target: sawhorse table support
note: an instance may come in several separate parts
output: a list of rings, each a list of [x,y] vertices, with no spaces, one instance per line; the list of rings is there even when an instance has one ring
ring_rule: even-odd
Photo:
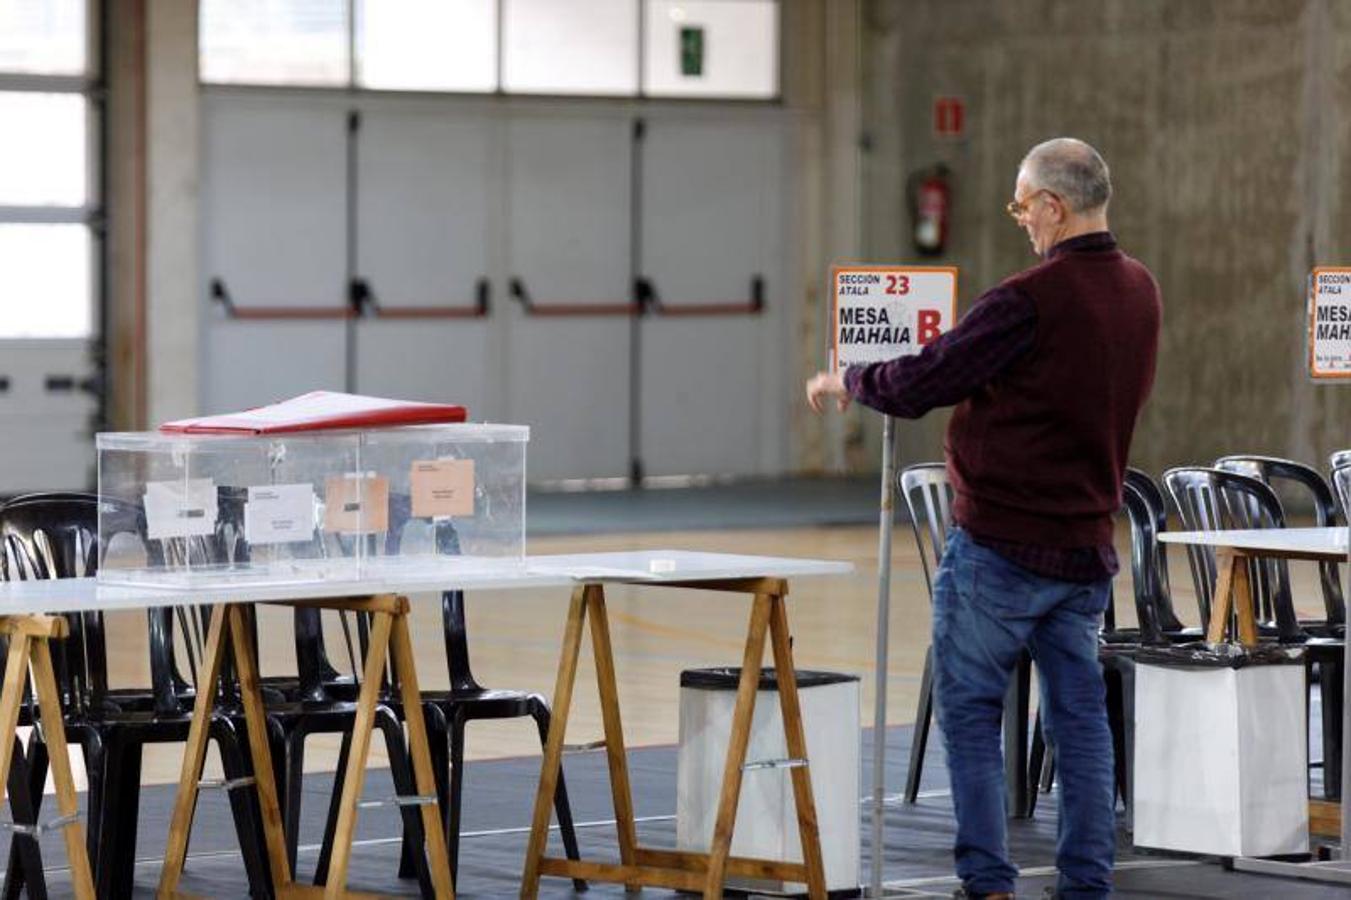
[[[40,714],[39,721],[47,748],[55,790],[59,817],[51,827],[60,827],[63,832],[75,895],[80,900],[94,900],[94,891],[84,829],[78,817],[78,804],[65,736],[63,715],[48,640],[67,637],[68,627],[63,616],[35,615],[0,616],[0,635],[6,636],[9,641],[3,686],[0,690],[0,792],[7,786],[15,741],[15,733],[30,668]]]
[[[333,598],[275,601],[282,604],[369,613],[374,621],[364,667],[328,877],[325,887],[297,884],[290,869],[270,752],[253,635],[243,603],[214,605],[197,688],[197,698],[215,698],[225,653],[231,653],[239,680],[255,786],[261,810],[265,846],[277,900],[292,898],[373,898],[378,896],[347,891],[346,879],[380,687],[388,653],[401,691],[415,781],[419,796],[437,795],[407,620],[410,604],[405,596],[388,594],[357,598]],[[160,900],[186,896],[178,892],[206,749],[208,725],[214,703],[198,702],[194,708],[158,891]],[[453,898],[447,851],[438,804],[422,804],[421,815],[432,883],[438,898]]]
[[[645,848],[638,844],[623,737],[608,619],[602,585],[585,583],[574,590],[569,608],[552,709],[552,720],[542,765],[520,895],[523,900],[535,900],[542,875],[624,883],[627,887],[654,886],[701,893],[706,900],[723,897],[723,883],[728,874],[805,883],[811,900],[824,900],[827,894],[809,771],[804,764],[790,769],[804,863],[730,856],[730,849],[767,631],[772,648],[788,755],[805,763],[807,756],[785,607],[787,584],[783,579],[751,578],[743,579],[653,583],[652,587],[679,587],[750,594],[753,600],[712,845],[707,853]],[[589,616],[620,852],[620,864],[550,857],[545,855],[553,799],[558,777],[585,619]]]

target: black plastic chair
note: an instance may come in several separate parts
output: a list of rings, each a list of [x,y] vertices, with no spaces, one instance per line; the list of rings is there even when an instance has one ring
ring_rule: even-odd
[[[486,688],[479,684],[471,670],[464,607],[464,594],[460,591],[444,591],[442,595],[442,615],[450,688],[446,691],[422,691],[424,703],[439,710],[448,731],[442,735],[449,745],[449,805],[445,811],[446,835],[453,879],[457,870],[463,787],[465,730],[468,722],[529,717],[534,721],[542,749],[547,744],[551,715],[547,701],[538,693],[516,690]],[[564,777],[561,769],[553,801],[566,857],[579,860],[580,854]],[[588,889],[585,881],[574,879],[574,888],[580,892]]]
[[[442,616],[450,689],[443,691],[425,690],[421,692],[444,819],[452,882],[457,872],[463,787],[465,730],[468,722],[528,717],[534,719],[543,749],[547,741],[551,715],[546,699],[535,692],[486,688],[478,683],[470,667],[463,591],[442,591]],[[564,778],[561,770],[553,801],[567,858],[581,858]],[[450,522],[437,523],[434,534],[438,554],[457,555],[460,551],[458,535]],[[318,869],[325,872],[336,825],[336,793],[332,802]],[[406,828],[399,876],[408,877],[413,871],[412,847],[422,846]],[[403,497],[392,498],[392,522],[406,521],[410,511]],[[394,684],[387,684],[387,703],[401,719],[402,707]],[[345,737],[339,754],[339,771],[346,764],[350,743]],[[388,552],[397,552],[400,536],[396,530],[389,539]],[[587,882],[574,878],[574,889],[586,891]]]
[[[1256,455],[1229,455],[1216,460],[1215,468],[1248,475],[1257,478],[1275,489],[1284,485],[1293,485],[1311,502],[1317,527],[1330,527],[1338,524],[1338,511],[1336,499],[1328,483],[1318,471],[1302,463],[1286,459]],[[1301,625],[1311,633],[1327,636],[1340,636],[1345,622],[1345,605],[1341,587],[1339,566],[1332,562],[1319,562],[1320,585],[1325,613],[1325,621],[1302,621]]]
[[[1278,497],[1266,483],[1247,475],[1207,467],[1178,467],[1165,472],[1164,479],[1185,530],[1206,531],[1241,529],[1285,528],[1285,515]],[[1260,558],[1249,561],[1249,585],[1260,634],[1287,643],[1303,643],[1308,638],[1296,619],[1289,583],[1288,570],[1283,559]],[[1213,548],[1188,544],[1187,553],[1203,629],[1208,627],[1217,578],[1216,555]]]
[[[906,504],[924,576],[927,593],[932,604],[932,580],[945,548],[952,517],[953,492],[942,463],[924,463],[908,467],[898,474],[897,488]],[[914,803],[917,799],[928,738],[934,711],[932,645],[926,651],[906,781],[905,796],[907,802]]]
[[[1344,449],[1329,453],[1329,472],[1335,474],[1337,470],[1351,466],[1351,449]],[[1341,507],[1343,521],[1347,520],[1347,498],[1337,490],[1337,499]]]
[[[1325,797],[1339,797],[1341,777],[1341,731],[1343,639],[1308,634],[1296,617],[1285,560],[1272,558],[1249,559],[1249,584],[1260,637],[1282,643],[1305,645],[1309,682],[1317,678],[1323,700],[1322,719],[1323,768]],[[1285,515],[1278,497],[1266,483],[1254,477],[1220,469],[1185,467],[1165,472],[1165,479],[1187,530],[1211,530],[1285,527]],[[1188,545],[1188,555],[1204,627],[1208,627],[1216,580],[1216,562],[1213,548]]]
[[[1147,472],[1130,466],[1125,472],[1124,485],[1129,485],[1136,495],[1136,501],[1144,503],[1144,509],[1126,507],[1133,530],[1137,527],[1137,517],[1141,534],[1132,533],[1133,554],[1137,539],[1143,542],[1139,551],[1151,557],[1153,601],[1159,629],[1173,641],[1200,638],[1200,629],[1188,629],[1177,615],[1173,604],[1167,553],[1167,545],[1158,540],[1158,535],[1168,530],[1168,504],[1158,483]],[[1123,485],[1123,504],[1132,502],[1125,498]],[[1145,518],[1152,518],[1152,526],[1145,522]]]
[[[100,896],[131,895],[138,819],[142,748],[146,744],[186,741],[191,714],[170,674],[176,669],[170,612],[162,609],[149,612],[152,690],[108,690],[102,613],[70,615],[71,635],[59,651],[60,662],[55,666],[66,714],[66,731],[82,747],[89,775],[88,838],[97,891]],[[107,518],[121,519],[119,530],[135,535],[144,534],[144,520],[134,506],[85,494],[61,493],[22,496],[0,507],[0,533],[4,540],[5,579],[63,578],[93,575],[101,555],[98,540],[98,515],[101,502]],[[270,896],[270,880],[264,863],[260,814],[248,794],[228,792],[251,892],[255,896]],[[247,779],[251,774],[234,722],[217,714],[208,726],[221,754],[227,780]],[[4,896],[17,896],[26,881],[31,897],[41,888],[28,865],[14,866],[15,859],[30,855],[22,839],[13,842]],[[47,763],[45,749],[35,745],[26,762],[32,814],[35,822]],[[163,699],[172,698],[172,710],[160,709]]]
[[[331,666],[322,641],[322,624],[319,609],[296,607],[294,615],[298,675],[261,678],[268,726],[268,734],[290,868],[295,871],[299,841],[299,828],[303,794],[305,747],[309,737],[318,734],[343,734],[345,747],[356,720],[356,696],[361,686],[357,674],[345,678]],[[196,558],[206,561],[244,563],[250,562],[250,547],[243,541],[246,492],[236,487],[219,487],[218,492],[219,520],[212,540],[196,549]],[[376,706],[374,724],[384,738],[396,794],[405,797],[417,794],[401,720],[386,702]],[[401,819],[414,847],[423,847],[421,819],[417,806],[400,804]],[[418,878],[424,896],[432,896],[434,891],[424,854],[414,854],[410,860],[410,872]],[[235,695],[225,697],[224,710],[242,726],[242,711]],[[327,861],[325,857],[316,871],[315,884],[323,884],[327,874]],[[247,614],[256,636],[257,629],[255,610],[249,609]],[[192,623],[194,632],[205,633],[205,624]],[[429,715],[428,729],[436,727],[435,711]],[[335,779],[335,803],[341,787],[341,777]],[[353,659],[354,669],[362,661]],[[345,770],[345,758],[338,771]],[[222,683],[232,684],[227,676]]]
[[[907,467],[897,474],[896,488],[906,503],[930,599],[932,604],[932,581],[946,546],[947,536],[952,524],[953,492],[943,463],[922,463]],[[1027,775],[1029,759],[1029,730],[1031,655],[1025,650],[1015,669],[1005,701],[1004,724],[1005,765],[1010,814],[1017,818],[1029,817],[1035,804]],[[909,804],[917,801],[927,741],[934,711],[932,646],[926,652],[904,797]]]
[[[1141,490],[1136,480],[1128,477],[1123,485],[1122,496],[1131,531],[1131,563],[1134,604],[1138,626],[1134,628],[1117,628],[1113,611],[1115,596],[1110,600],[1100,636],[1099,658],[1103,668],[1107,691],[1108,722],[1113,735],[1116,789],[1130,816],[1131,810],[1130,778],[1133,762],[1134,725],[1134,675],[1135,657],[1141,646],[1171,644],[1160,623],[1161,611],[1158,601],[1157,538],[1158,521],[1153,504],[1146,490]],[[1036,783],[1042,792],[1050,791],[1054,773],[1053,755],[1045,742],[1039,719],[1034,732],[1029,765],[1029,781]],[[1036,798],[1034,793],[1031,806],[1035,810]]]
[[[1325,641],[1313,641],[1309,646],[1310,681],[1317,684],[1322,704],[1322,740],[1325,798],[1340,798],[1343,685],[1344,646],[1339,650]],[[1216,461],[1216,468],[1249,474],[1276,488],[1287,485],[1293,486],[1311,504],[1317,527],[1332,527],[1339,524],[1339,505],[1329,484],[1317,470],[1297,461],[1258,455],[1228,455]],[[1301,628],[1317,638],[1345,639],[1345,605],[1341,585],[1340,568],[1336,562],[1323,561],[1318,563],[1325,619],[1300,619]]]
[[[1332,484],[1335,490],[1338,501],[1344,512],[1351,502],[1351,451],[1340,451],[1332,456],[1335,461],[1345,453],[1345,458],[1340,465],[1334,465],[1332,472]],[[1343,513],[1343,521],[1345,521],[1345,512]]]
[[[1126,811],[1127,821],[1133,821],[1133,797],[1132,788],[1134,744],[1135,671],[1136,657],[1141,647],[1170,644],[1160,622],[1161,612],[1158,600],[1157,519],[1149,496],[1129,479],[1123,483],[1122,497],[1131,533],[1132,592],[1138,625],[1133,629],[1104,627],[1099,652],[1107,693],[1108,720],[1113,740],[1115,787]]]

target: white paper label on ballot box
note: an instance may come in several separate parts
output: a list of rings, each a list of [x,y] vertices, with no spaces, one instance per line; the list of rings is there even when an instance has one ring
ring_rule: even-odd
[[[835,266],[831,270],[832,322],[831,369],[840,370],[850,365],[879,362],[917,353],[926,345],[953,327],[956,321],[957,269],[949,267],[865,266]]]
[[[182,537],[212,535],[218,518],[216,485],[211,478],[145,483],[144,503],[148,538],[154,540]]]
[[[244,522],[246,540],[253,545],[308,541],[313,538],[315,523],[315,497],[313,485],[306,483],[249,487]]]

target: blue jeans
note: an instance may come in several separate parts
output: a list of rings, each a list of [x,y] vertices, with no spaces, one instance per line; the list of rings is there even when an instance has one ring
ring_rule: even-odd
[[[957,822],[956,871],[969,893],[1013,892],[1017,870],[1008,859],[1006,794],[1001,742],[1003,700],[1022,649],[1029,648],[1038,667],[1044,733],[1053,745],[1061,787],[1057,844],[1058,896],[1074,898],[1109,897],[1115,845],[1113,747],[1106,714],[1104,681],[1098,659],[1098,632],[1109,595],[1110,579],[1083,585],[1033,574],[973,540],[959,527],[952,532],[934,582],[933,655],[937,713],[944,740]]]

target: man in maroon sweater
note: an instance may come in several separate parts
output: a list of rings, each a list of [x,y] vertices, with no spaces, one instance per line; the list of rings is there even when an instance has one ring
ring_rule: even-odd
[[[946,439],[947,473],[956,493],[953,531],[935,579],[933,639],[937,709],[946,748],[958,826],[955,856],[963,897],[1012,898],[1017,871],[1008,858],[1000,730],[1003,698],[1014,666],[1025,646],[1036,658],[1041,686],[1043,726],[1054,743],[1061,785],[1056,897],[1094,898],[1110,896],[1114,850],[1113,755],[1096,639],[1118,563],[1111,539],[1134,425],[1153,382],[1161,312],[1159,289],[1146,267],[1119,250],[1106,222],[1111,180],[1103,158],[1083,141],[1060,137],[1032,148],[1020,166],[1009,211],[1044,261],[988,290],[954,329],[912,356],[815,376],[807,384],[807,400],[816,412],[833,396],[841,410],[853,399],[890,415],[916,419],[935,407],[956,405]]]

